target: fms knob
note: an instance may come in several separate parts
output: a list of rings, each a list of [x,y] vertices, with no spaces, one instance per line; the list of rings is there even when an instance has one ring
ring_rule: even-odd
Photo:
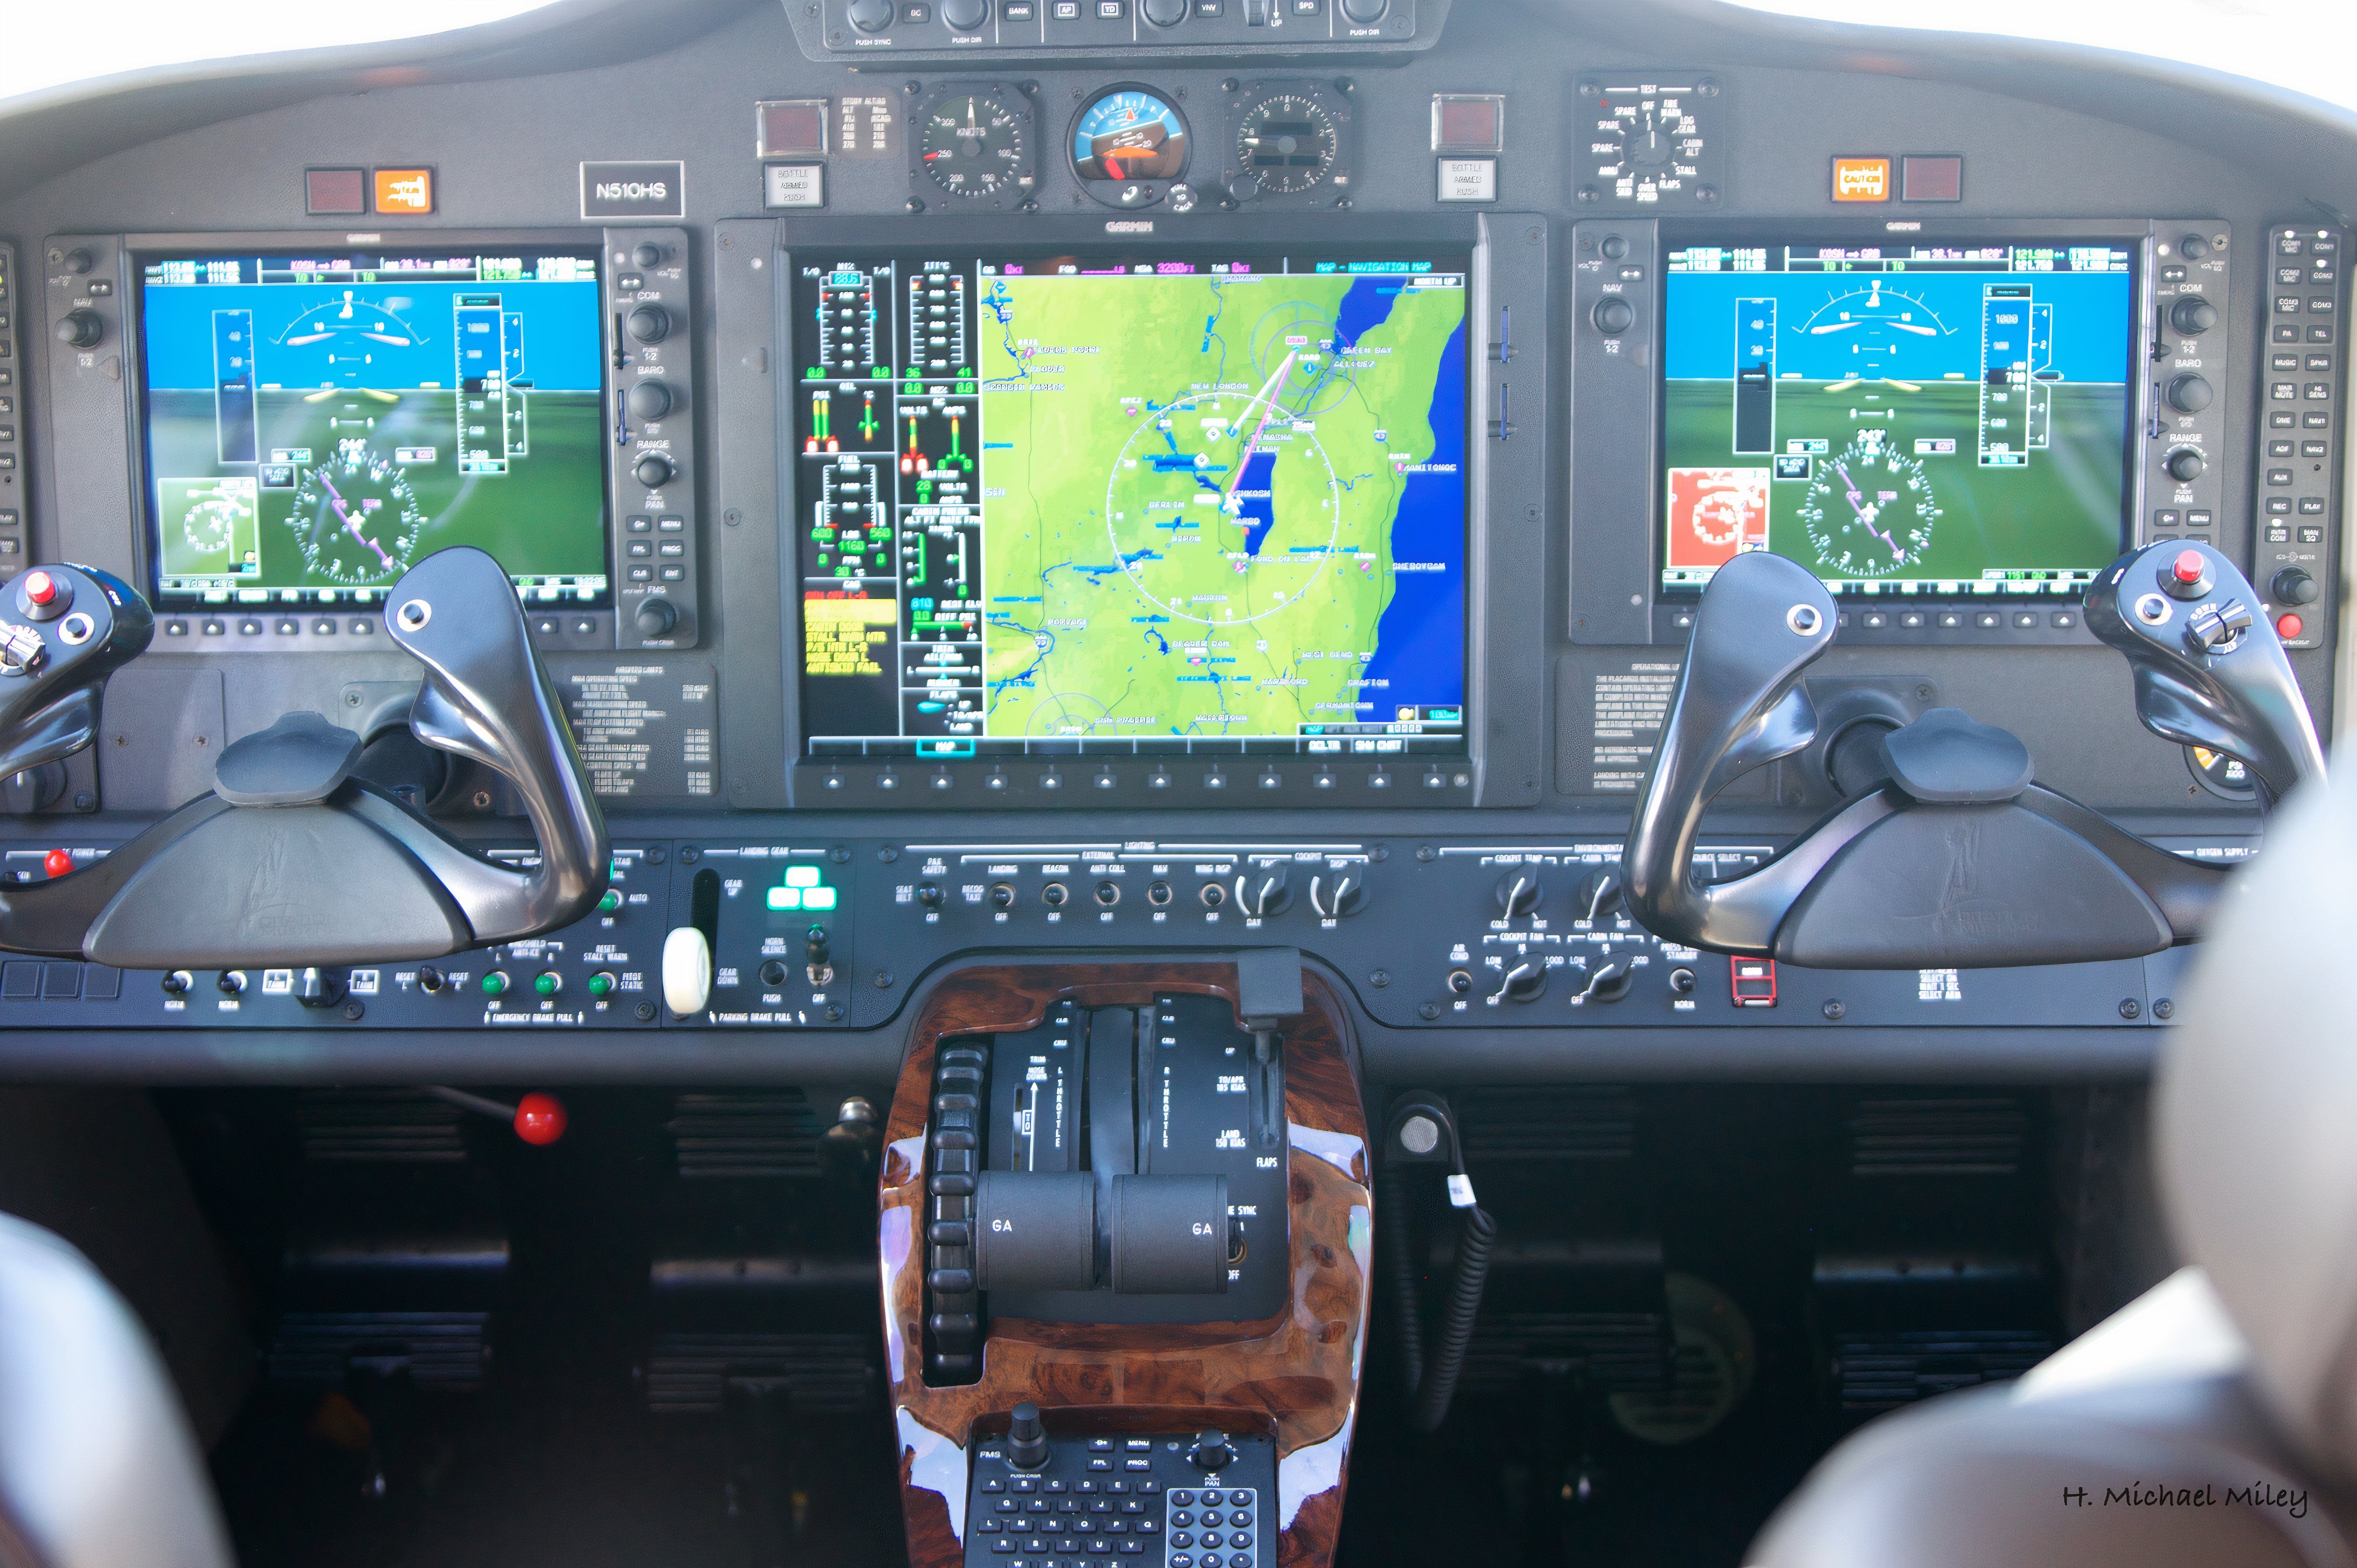
[[[1291,897],[1286,868],[1281,864],[1251,868],[1239,874],[1233,897],[1239,906],[1248,916],[1262,917],[1277,914],[1289,908]]]
[[[678,625],[677,610],[668,598],[654,595],[642,601],[636,613],[634,619],[639,633],[644,638],[658,638],[669,636]]]
[[[2212,399],[2212,388],[2203,376],[2188,372],[2175,376],[2168,384],[2165,396],[2172,407],[2182,413],[2197,413],[2208,408]]]
[[[2169,455],[2163,465],[2166,472],[2179,482],[2189,482],[2197,478],[2205,471],[2206,464],[2201,453],[2190,448],[2179,448]]]
[[[1235,1452],[1223,1433],[1216,1429],[1205,1429],[1198,1434],[1194,1446],[1188,1455],[1189,1461],[1206,1472],[1216,1472],[1234,1462]]]
[[[2187,295],[2178,299],[2169,309],[2169,324],[2179,334],[2189,337],[2197,336],[2215,326],[2219,315],[2214,306],[2200,295]]]
[[[2271,595],[2278,604],[2295,606],[2304,606],[2316,602],[2320,596],[2320,588],[2313,576],[2303,568],[2287,567],[2275,574],[2270,585]]]
[[[1544,890],[1534,871],[1529,868],[1519,868],[1503,874],[1496,885],[1495,895],[1498,905],[1506,918],[1511,918],[1533,913],[1542,902]]]
[[[93,348],[103,338],[104,324],[96,312],[84,308],[77,308],[69,312],[58,321],[55,330],[58,340],[70,348]]]

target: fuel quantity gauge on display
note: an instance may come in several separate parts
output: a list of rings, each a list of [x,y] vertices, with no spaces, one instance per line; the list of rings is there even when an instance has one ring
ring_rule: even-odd
[[[1194,206],[1195,192],[1184,182],[1192,145],[1187,123],[1178,107],[1157,90],[1136,83],[1119,83],[1100,91],[1084,103],[1075,119],[1070,139],[1073,172],[1083,188],[1092,199],[1114,208],[1135,209],[1168,201],[1173,210],[1187,211]]]
[[[1262,202],[1300,206],[1347,206],[1352,176],[1350,155],[1351,100],[1346,92],[1311,81],[1268,81],[1245,83],[1229,98],[1230,134],[1223,151],[1222,195],[1229,205]]]
[[[963,209],[1008,209],[1029,203],[1036,182],[1036,133],[1031,102],[1019,89],[996,82],[944,83],[923,99],[911,115],[907,141],[912,161],[911,180],[915,201]]]

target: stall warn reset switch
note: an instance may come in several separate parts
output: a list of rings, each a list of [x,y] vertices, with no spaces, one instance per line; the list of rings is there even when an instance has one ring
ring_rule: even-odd
[[[1777,999],[1776,965],[1772,959],[1733,958],[1729,961],[1733,1004],[1740,1007],[1773,1007]]]

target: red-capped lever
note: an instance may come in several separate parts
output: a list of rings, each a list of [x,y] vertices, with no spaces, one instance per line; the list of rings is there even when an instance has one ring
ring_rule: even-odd
[[[45,607],[52,603],[57,597],[58,588],[55,579],[45,571],[36,570],[26,575],[22,585],[25,596],[31,605]]]
[[[508,1122],[522,1141],[537,1147],[554,1144],[564,1135],[569,1122],[563,1103],[555,1096],[541,1091],[527,1092],[513,1106],[454,1088],[426,1085],[425,1092],[464,1109]]]
[[[75,868],[70,854],[63,848],[55,848],[47,852],[44,857],[44,871],[47,877],[52,879],[62,877],[70,874]]]

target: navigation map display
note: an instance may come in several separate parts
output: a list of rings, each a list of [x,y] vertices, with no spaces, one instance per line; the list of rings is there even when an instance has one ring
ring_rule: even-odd
[[[418,560],[451,544],[475,544],[502,563],[527,600],[578,607],[608,602],[598,251],[594,247],[509,249],[499,254],[439,251],[142,256],[139,270],[150,553],[158,601],[167,605],[371,603]]]
[[[1801,563],[1840,595],[2077,595],[2123,548],[2136,306],[2131,249],[2103,244],[1691,246],[1670,252],[1665,289],[1662,584],[1666,591],[1695,590],[1738,551],[1769,550]]]
[[[804,261],[794,281],[804,731],[810,755],[948,758],[1031,754],[1286,752],[1361,757],[1464,750],[1467,583],[1467,255],[1285,255],[1245,251],[1194,259],[850,256]]]

